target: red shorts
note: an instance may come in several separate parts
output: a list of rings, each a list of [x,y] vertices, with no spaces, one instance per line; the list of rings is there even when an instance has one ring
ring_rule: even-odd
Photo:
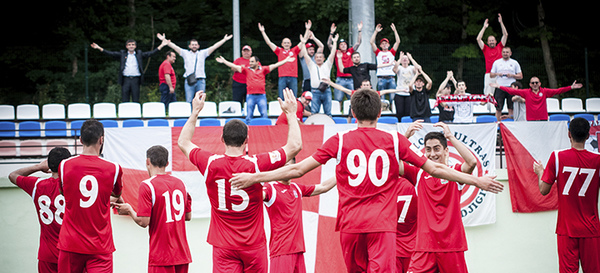
[[[457,252],[425,252],[415,251],[412,256],[408,271],[410,273],[427,273],[431,272],[452,273],[466,273],[468,272],[465,259],[464,258],[464,252],[461,251]]]
[[[39,260],[38,263],[38,272],[41,273],[57,273],[58,271],[58,264],[56,263],[48,262]]]
[[[304,257],[303,253],[294,253],[292,254],[288,254],[276,256],[271,258],[270,263],[270,272],[282,272],[305,273],[306,271]]]
[[[397,255],[396,260],[396,272],[399,273],[406,273],[408,269],[410,262],[411,257],[398,257]]]
[[[600,237],[584,238],[575,238],[561,235],[557,235],[557,239],[559,263],[559,272],[563,273],[566,272],[579,272],[579,262],[581,259],[581,266],[584,272],[600,272]]]
[[[148,266],[148,273],[186,273],[188,272],[189,264],[181,264],[181,265],[161,266]]]
[[[59,250],[58,268],[60,273],[80,273],[84,272],[91,273],[113,273],[113,253],[105,254],[83,254]]]
[[[268,272],[268,265],[267,250],[266,246],[252,250],[231,250],[215,247],[213,245],[213,273],[229,273],[242,272],[246,273],[255,272]]]
[[[396,232],[353,233],[346,233],[340,232],[341,245],[344,259],[348,272],[394,272],[396,267],[396,261],[395,257],[396,249]]]

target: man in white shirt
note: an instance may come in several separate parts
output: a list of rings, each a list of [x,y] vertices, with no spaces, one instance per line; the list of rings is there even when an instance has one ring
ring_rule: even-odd
[[[510,87],[512,83],[523,78],[523,76],[520,65],[517,61],[511,58],[512,52],[510,47],[504,47],[502,50],[502,58],[495,61],[492,66],[490,74],[491,78],[496,78],[496,83],[500,86]],[[494,93],[494,97],[497,102],[496,115],[497,120],[500,121],[503,107],[505,102],[508,109],[509,117],[513,117],[513,108],[512,95],[498,88],[497,87]]]
[[[311,92],[313,96],[311,103],[311,114],[319,113],[322,104],[323,106],[324,114],[331,116],[332,96],[330,86],[323,82],[322,79],[330,79],[331,70],[336,56],[337,42],[340,34],[336,34],[336,36],[332,38],[333,44],[329,55],[326,60],[324,55],[321,51],[314,54],[314,61],[310,58],[304,58],[310,73]],[[302,47],[300,55],[306,55],[306,47]],[[310,35],[302,36],[304,44]]]

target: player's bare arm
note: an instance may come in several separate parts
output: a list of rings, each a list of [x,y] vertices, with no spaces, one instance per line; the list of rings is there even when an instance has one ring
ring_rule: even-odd
[[[282,181],[294,179],[300,177],[319,166],[321,164],[312,157],[308,157],[300,162],[293,164],[284,166],[275,170],[265,172],[253,173],[240,173],[234,174],[230,181],[231,184],[234,189],[243,189],[257,183],[271,181]]]
[[[111,203],[112,207],[117,209],[119,215],[129,215],[134,221],[137,224],[141,227],[145,228],[149,225],[150,221],[150,217],[143,217],[137,216],[137,215],[136,211],[132,208],[130,204],[126,203]]]
[[[28,176],[34,173],[39,171],[47,173],[50,172],[47,162],[47,160],[43,160],[43,161],[37,164],[18,169],[10,173],[8,177],[9,177],[10,182],[16,185],[18,176]]]
[[[538,177],[538,182],[540,193],[545,196],[546,195],[550,192],[551,188],[552,185],[543,181],[542,178],[544,170],[544,167],[541,161],[535,160],[533,164],[533,169],[534,171]]]
[[[282,147],[286,155],[286,160],[288,161],[296,156],[302,148],[302,141],[300,128],[296,117],[297,107],[296,99],[292,90],[288,88],[284,88],[283,92],[285,100],[278,98],[279,103],[282,110],[285,114],[288,122],[288,135],[286,144]]]
[[[178,139],[178,145],[182,152],[189,158],[190,151],[198,146],[192,143],[192,138],[195,130],[195,126],[198,116],[204,105],[206,94],[202,91],[198,91],[192,101],[192,112],[190,116],[185,124],[182,128],[180,135]]]
[[[448,180],[475,186],[481,189],[494,193],[500,193],[503,189],[503,184],[495,180],[496,176],[492,176],[484,175],[486,176],[477,177],[472,175],[457,171],[451,168],[444,164],[436,163],[428,159],[421,168],[426,172],[434,177]]]
[[[440,127],[443,129],[445,137],[450,141],[464,161],[461,167],[461,171],[465,173],[471,174],[475,168],[477,164],[477,159],[469,149],[462,142],[457,139],[446,124],[442,122],[437,122],[439,123],[434,124],[434,127]]]
[[[322,194],[329,191],[330,190],[337,184],[336,178],[335,176],[328,179],[317,185],[315,185],[315,188],[311,196],[314,196]]]

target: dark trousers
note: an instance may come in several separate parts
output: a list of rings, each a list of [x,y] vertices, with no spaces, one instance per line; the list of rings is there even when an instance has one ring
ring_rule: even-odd
[[[394,98],[395,108],[396,112],[396,116],[399,122],[401,121],[402,117],[406,116],[410,116],[410,96],[405,96],[395,95]]]
[[[128,102],[130,101],[135,102],[139,102],[141,77],[128,77],[124,76],[123,78],[122,93],[122,102]]]
[[[247,90],[247,85],[242,83],[236,82],[238,81],[233,80],[232,83],[232,100],[240,102],[243,105],[246,98]]]
[[[165,105],[165,109],[168,110],[169,103],[177,101],[175,93],[170,93],[170,90],[168,84],[164,83],[161,83],[159,86],[159,90],[161,94],[161,103],[162,101]]]

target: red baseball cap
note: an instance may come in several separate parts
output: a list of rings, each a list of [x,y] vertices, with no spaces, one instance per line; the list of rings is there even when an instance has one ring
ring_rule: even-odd
[[[306,48],[315,47],[314,44],[310,43],[306,43]]]
[[[383,38],[380,40],[380,44],[385,41],[385,42],[389,43],[389,40],[387,38]]]
[[[304,97],[306,99],[312,100],[312,93],[310,91],[306,91],[302,93],[302,97]]]
[[[242,50],[252,50],[250,46],[248,45],[246,45],[242,47]]]

